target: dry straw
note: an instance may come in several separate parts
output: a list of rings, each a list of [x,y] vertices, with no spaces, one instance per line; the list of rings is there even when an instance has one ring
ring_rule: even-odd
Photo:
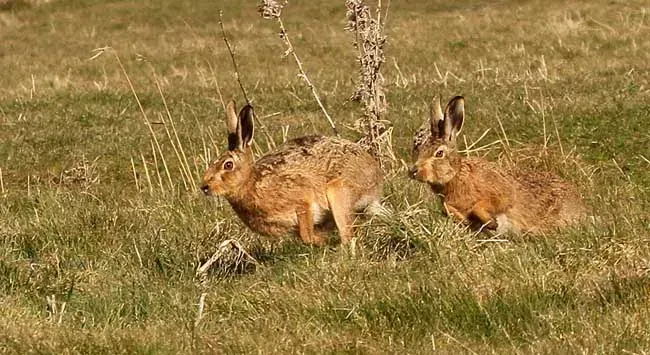
[[[6,191],[4,186],[3,173],[2,168],[0,168],[0,192],[3,196],[6,195]]]
[[[134,178],[134,182],[138,191],[148,190],[152,195],[156,185],[163,195],[169,192],[173,192],[179,184],[171,170],[163,149],[165,144],[171,147],[178,164],[178,170],[180,177],[180,183],[186,191],[199,191],[196,184],[199,168],[197,160],[187,158],[199,155],[191,150],[188,154],[183,146],[173,117],[168,106],[160,81],[153,67],[151,69],[156,87],[164,107],[164,113],[157,113],[157,121],[152,121],[141,103],[139,96],[118,53],[112,48],[107,46],[93,50],[94,55],[88,60],[94,60],[108,52],[113,54],[118,65],[135,100],[145,125],[149,133],[151,152],[153,163],[147,160],[141,151],[138,158],[130,160]],[[136,160],[141,160],[145,178],[144,182],[137,174]],[[154,125],[161,125],[165,134],[160,138],[154,129]],[[207,156],[206,146],[204,143],[202,155]],[[149,165],[154,165],[150,171]],[[194,163],[193,170],[190,162]],[[88,166],[84,171],[88,173]]]

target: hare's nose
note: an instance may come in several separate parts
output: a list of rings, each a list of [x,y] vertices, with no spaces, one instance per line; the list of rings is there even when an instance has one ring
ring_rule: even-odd
[[[418,173],[418,170],[416,166],[414,166],[410,168],[408,174],[410,178],[415,178],[417,173]]]
[[[209,186],[207,184],[203,184],[205,185],[202,185],[200,189],[201,189],[201,190],[205,195],[209,195],[210,191],[209,190]]]

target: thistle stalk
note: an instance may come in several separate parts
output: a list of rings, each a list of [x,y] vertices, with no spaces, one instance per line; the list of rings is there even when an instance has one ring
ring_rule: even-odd
[[[363,118],[356,123],[365,135],[359,143],[365,146],[382,161],[384,167],[386,158],[395,161],[395,157],[392,149],[391,138],[392,129],[389,121],[382,118],[386,111],[387,105],[383,87],[384,79],[380,71],[385,58],[383,49],[387,39],[384,33],[384,23],[382,23],[382,13],[381,0],[377,2],[376,17],[372,16],[370,10],[365,4],[363,0],[346,0],[346,16],[347,24],[345,29],[355,35],[353,44],[358,51],[359,75],[356,90],[350,99],[361,102],[363,106]]]

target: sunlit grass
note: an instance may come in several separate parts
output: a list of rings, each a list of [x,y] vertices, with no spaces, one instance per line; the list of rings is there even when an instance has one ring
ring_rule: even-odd
[[[11,353],[296,353],[638,353],[649,352],[650,188],[649,77],[650,26],[645,2],[441,2],[392,2],[388,14],[385,74],[388,109],[386,117],[394,123],[393,142],[399,162],[388,174],[385,191],[387,215],[357,220],[356,242],[349,248],[339,247],[335,233],[328,248],[311,248],[291,239],[263,238],[247,230],[223,200],[206,200],[195,188],[206,164],[225,147],[225,128],[217,84],[225,99],[243,100],[218,29],[218,10],[224,10],[224,25],[235,47],[243,83],[276,142],[305,133],[330,132],[325,118],[283,53],[274,25],[257,18],[255,2],[146,2],[0,1],[0,291],[0,351]],[[466,96],[468,118],[463,132],[471,155],[483,155],[508,167],[552,170],[579,186],[593,217],[581,227],[539,237],[478,235],[446,219],[430,189],[405,177],[413,133],[427,117],[429,99],[434,94]],[[344,32],[344,1],[287,4],[282,19],[322,100],[345,138],[358,138],[351,127],[362,110],[348,99],[354,91],[355,55],[349,33]],[[227,240],[234,240],[202,278],[196,272]],[[267,150],[264,138],[257,134],[260,151]],[[100,56],[92,50],[111,47]]]

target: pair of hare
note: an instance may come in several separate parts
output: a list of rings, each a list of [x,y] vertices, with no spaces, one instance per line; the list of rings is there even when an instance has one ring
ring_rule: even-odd
[[[336,225],[343,245],[352,239],[352,225],[355,213],[363,211],[376,212],[382,209],[380,203],[383,181],[382,172],[376,159],[355,143],[339,138],[320,136],[304,136],[287,142],[274,151],[255,160],[251,149],[254,127],[252,106],[246,105],[237,116],[235,103],[231,101],[227,107],[228,150],[209,167],[204,176],[203,192],[207,195],[223,195],[243,222],[252,230],[265,235],[280,236],[294,232],[307,244],[325,245],[325,234]],[[414,143],[415,164],[409,173],[412,178],[428,183],[434,192],[441,195],[446,212],[459,220],[481,228],[493,229],[499,232],[527,232],[538,233],[577,222],[584,215],[585,209],[579,196],[572,186],[550,173],[513,175],[482,158],[464,158],[456,151],[456,139],[464,123],[464,99],[458,95],[450,101],[443,115],[439,99],[434,100],[429,121],[417,132]]]

